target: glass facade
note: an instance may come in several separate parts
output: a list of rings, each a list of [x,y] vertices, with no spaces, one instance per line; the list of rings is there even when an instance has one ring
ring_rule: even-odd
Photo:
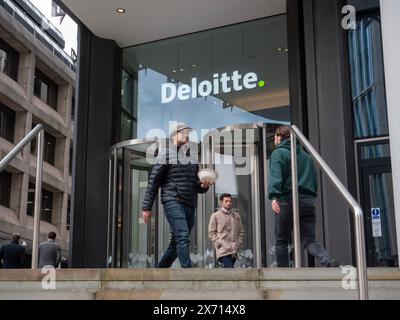
[[[358,185],[359,199],[365,214],[365,226],[367,243],[368,261],[368,267],[379,267],[398,266],[396,235],[394,224],[395,219],[392,176],[388,119],[386,99],[380,11],[378,1],[373,1],[368,4],[356,3],[357,11],[357,25],[355,30],[350,31],[348,37],[353,116],[353,135],[357,148]]]
[[[131,111],[137,102],[137,127],[135,137],[144,139],[153,129],[160,129],[169,134],[169,121],[184,121],[196,130],[191,139],[199,141],[207,131],[229,125],[261,122],[265,123],[286,122],[290,121],[288,77],[287,39],[286,32],[286,14],[245,23],[206,31],[124,49],[123,55],[124,67],[122,75],[123,90],[122,100],[123,110]],[[138,87],[133,100],[130,91],[133,83],[126,69],[137,79]],[[127,126],[127,119],[123,119],[123,127]]]
[[[384,77],[384,70],[382,46],[381,26],[379,12],[360,17],[357,23],[357,28],[349,33],[349,50],[352,99],[354,119],[354,138],[360,138],[375,137],[388,135],[388,123]]]
[[[215,186],[205,195],[200,197],[196,213],[196,222],[191,234],[191,258],[194,267],[211,268],[217,266],[212,244],[208,238],[208,225],[211,214],[219,208],[219,195],[225,192],[232,193],[234,209],[241,215],[245,231],[243,247],[235,266],[245,268],[274,263],[268,253],[273,246],[272,240],[266,244],[265,211],[271,204],[266,204],[261,193],[265,189],[263,173],[269,153],[266,147],[276,127],[290,122],[287,39],[286,34],[286,14],[127,48],[123,52],[122,88],[121,95],[121,141],[136,138],[134,143],[115,149],[110,161],[112,188],[115,193],[111,200],[108,266],[138,268],[153,267],[161,257],[169,242],[171,234],[158,198],[153,207],[155,217],[149,225],[145,224],[140,213],[151,166],[146,159],[147,142],[143,138],[151,139],[156,136],[162,139],[168,137],[171,122],[185,122],[194,129],[190,137],[193,146],[213,140],[213,149],[198,148],[206,160],[206,153],[212,153],[220,176]],[[246,136],[251,131],[252,140],[239,145],[234,144],[235,134]],[[272,222],[268,221],[268,232],[272,236]],[[172,267],[180,267],[177,259]],[[234,170],[239,171],[248,172],[236,175]],[[227,129],[220,138],[220,130]],[[272,219],[273,215],[268,212],[268,217]]]

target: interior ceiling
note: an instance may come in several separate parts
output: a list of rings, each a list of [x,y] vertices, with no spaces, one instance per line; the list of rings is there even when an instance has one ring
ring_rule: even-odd
[[[97,0],[93,1],[71,0],[61,0],[96,36],[115,40],[119,46],[125,47],[200,31],[278,14],[286,12],[286,0],[171,0]],[[127,11],[123,14],[116,14],[116,8],[123,8]]]

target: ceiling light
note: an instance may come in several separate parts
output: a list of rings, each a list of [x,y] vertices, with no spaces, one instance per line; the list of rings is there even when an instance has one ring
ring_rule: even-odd
[[[117,8],[116,11],[117,13],[122,14],[126,12],[127,11],[123,8]]]
[[[280,53],[283,54],[288,53],[288,48],[281,47],[277,47],[275,50]]]
[[[178,72],[174,69],[174,70],[171,71],[174,73]]]
[[[183,72],[185,70],[182,68],[180,68],[180,71]]]
[[[195,68],[199,65],[195,64],[190,65],[194,68]]]

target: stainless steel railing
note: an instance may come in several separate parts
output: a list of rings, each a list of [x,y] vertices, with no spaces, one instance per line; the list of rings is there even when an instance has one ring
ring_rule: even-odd
[[[40,124],[33,129],[0,161],[0,172],[2,172],[7,166],[24,148],[28,144],[37,136],[37,153],[36,170],[35,193],[34,212],[34,216],[32,248],[32,261],[31,268],[36,270],[38,262],[38,246],[40,230],[41,197],[41,193],[43,161],[44,135],[44,127]]]
[[[358,278],[358,295],[360,300],[368,300],[368,282],[367,277],[366,254],[365,242],[364,223],[363,213],[361,207],[350,193],[307,139],[296,126],[291,126],[291,148],[292,172],[293,221],[294,244],[295,260],[295,268],[301,268],[301,250],[300,241],[299,218],[298,190],[297,171],[297,157],[295,157],[296,153],[297,144],[296,140],[299,140],[300,142],[310,154],[320,168],[329,178],[340,193],[348,203],[352,209],[354,215],[355,227],[356,253],[357,259],[356,263]]]

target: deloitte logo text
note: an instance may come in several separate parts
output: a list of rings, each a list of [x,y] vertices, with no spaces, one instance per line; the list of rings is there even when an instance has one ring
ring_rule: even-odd
[[[234,71],[230,77],[226,72],[220,75],[218,73],[213,75],[213,82],[207,80],[203,81],[198,84],[198,80],[195,76],[191,81],[191,86],[184,84],[176,88],[176,84],[172,83],[164,83],[161,87],[161,100],[162,104],[171,102],[176,98],[183,101],[192,98],[197,98],[198,96],[205,97],[211,95],[209,94],[217,95],[221,93],[229,93],[233,91],[240,91],[244,89],[253,89],[257,87],[265,87],[265,81],[258,81],[257,73],[250,72],[242,76],[238,71]]]

